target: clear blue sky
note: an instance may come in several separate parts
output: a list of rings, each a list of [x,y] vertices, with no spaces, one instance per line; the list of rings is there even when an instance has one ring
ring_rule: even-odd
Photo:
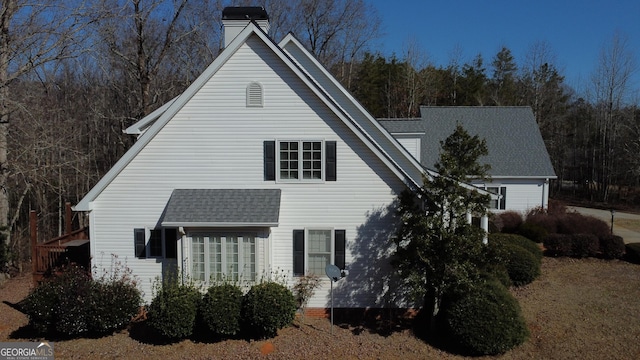
[[[487,65],[503,45],[510,49],[518,64],[522,63],[529,47],[536,41],[548,42],[556,58],[555,64],[566,77],[566,83],[578,90],[589,78],[597,63],[598,56],[604,44],[611,39],[617,30],[626,37],[640,65],[640,0],[536,0],[460,0],[456,1],[428,0],[393,1],[387,0],[367,0],[377,9],[382,21],[381,51],[387,56],[394,53],[400,58],[408,42],[415,41],[435,65],[447,65],[456,46],[462,51],[462,63],[467,62],[480,52]],[[633,88],[640,89],[640,70],[634,76]]]

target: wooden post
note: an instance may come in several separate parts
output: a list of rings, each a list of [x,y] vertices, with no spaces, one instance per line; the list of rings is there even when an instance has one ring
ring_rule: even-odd
[[[66,201],[65,206],[65,234],[70,234],[72,231],[72,216],[71,203]]]
[[[37,215],[35,210],[30,210],[30,229],[31,251],[32,273],[34,276],[37,270],[37,255],[36,251],[37,241]]]

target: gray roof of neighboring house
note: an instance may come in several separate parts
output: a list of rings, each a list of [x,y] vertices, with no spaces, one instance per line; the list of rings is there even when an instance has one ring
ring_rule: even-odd
[[[407,119],[380,119],[379,121],[391,134],[408,133],[421,133],[421,164],[432,170],[440,155],[440,142],[450,135],[458,124],[462,125],[472,136],[476,135],[486,140],[489,152],[488,156],[480,158],[480,162],[491,165],[490,175],[494,177],[522,177],[555,178],[556,176],[545,145],[530,107],[430,107],[422,106],[421,111],[421,118]]]
[[[172,194],[166,206],[162,221],[163,226],[278,226],[281,194],[281,189],[175,189]]]

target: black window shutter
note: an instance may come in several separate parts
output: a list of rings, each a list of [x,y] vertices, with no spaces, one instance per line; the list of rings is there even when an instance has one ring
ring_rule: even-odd
[[[345,268],[345,249],[346,241],[345,230],[335,230],[334,239],[335,244],[334,245],[335,255],[334,265],[336,265],[339,269],[344,270]]]
[[[326,148],[325,159],[325,168],[326,166],[325,175],[325,181],[336,181],[337,176],[336,172],[336,141],[328,141],[324,143]]]
[[[165,228],[165,257],[168,258],[173,259],[177,258],[177,228]]]
[[[275,170],[276,166],[275,159],[275,141],[264,141],[264,181],[271,181],[275,180]]]
[[[134,230],[134,240],[135,256],[139,258],[146,258],[145,235],[145,229],[143,228],[137,228],[135,229]]]
[[[305,256],[304,245],[304,230],[293,230],[293,272],[294,276],[300,276],[304,275],[304,267],[305,269],[304,260]]]
[[[506,209],[506,187],[501,187],[500,190],[501,190],[500,192],[502,196],[500,197],[499,204],[499,209],[503,209],[502,210]]]

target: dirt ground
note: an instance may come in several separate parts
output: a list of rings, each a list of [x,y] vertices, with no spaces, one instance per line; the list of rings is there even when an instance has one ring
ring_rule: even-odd
[[[531,333],[530,339],[524,344],[497,358],[508,359],[640,359],[640,266],[620,261],[609,261],[593,259],[544,258],[541,277],[528,286],[511,290],[519,300]],[[217,341],[196,338],[171,344],[160,344],[145,331],[142,324],[109,336],[68,340],[46,339],[53,341],[56,359],[139,359],[143,358],[168,359],[264,359],[461,359],[465,357],[451,354],[427,344],[413,336],[411,329],[381,326],[375,329],[355,324],[338,324],[332,328],[328,319],[306,319],[304,324],[298,323],[280,331],[277,337],[263,341],[230,340]],[[37,341],[28,328],[25,316],[7,304],[16,303],[27,295],[31,285],[28,276],[10,279],[0,290],[0,341]]]

